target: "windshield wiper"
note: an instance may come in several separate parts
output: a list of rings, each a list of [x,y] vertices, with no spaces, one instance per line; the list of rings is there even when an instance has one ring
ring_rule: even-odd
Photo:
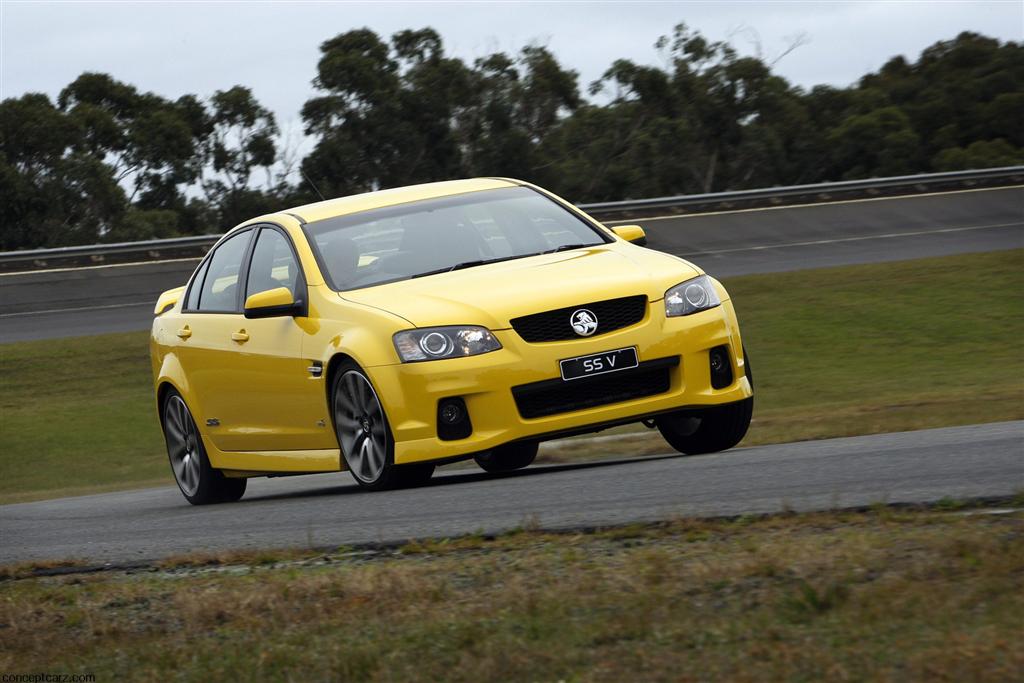
[[[537,254],[523,254],[487,259],[482,259],[460,262],[453,265],[421,273],[411,276],[412,278],[416,278],[468,268],[483,265],[531,256]]]
[[[596,246],[597,245],[578,243],[576,244],[566,244],[547,251],[541,252],[542,254],[555,253],[574,249],[592,246]]]
[[[581,244],[566,244],[550,250],[540,252],[528,253],[488,259],[482,259],[460,262],[453,265],[436,269],[410,276],[412,278],[418,278],[488,264],[546,254],[554,253],[568,250],[596,245],[579,243]]]

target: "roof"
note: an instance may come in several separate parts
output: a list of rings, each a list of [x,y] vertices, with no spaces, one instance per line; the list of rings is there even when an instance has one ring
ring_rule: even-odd
[[[344,197],[303,205],[283,212],[299,217],[306,222],[313,222],[329,218],[410,202],[485,190],[516,186],[515,182],[509,180],[494,178],[474,178],[421,184],[378,191]]]

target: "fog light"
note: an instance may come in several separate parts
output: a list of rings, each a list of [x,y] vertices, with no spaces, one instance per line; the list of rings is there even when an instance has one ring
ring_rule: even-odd
[[[454,402],[447,402],[441,406],[440,415],[442,421],[447,424],[453,424],[462,419],[463,412],[460,406]]]
[[[710,365],[713,373],[719,373],[725,368],[725,360],[719,350],[713,350],[710,355]]]
[[[472,424],[464,400],[460,397],[444,398],[438,403],[437,418],[437,428],[438,438],[442,440],[454,440],[466,438],[472,433]]]
[[[724,345],[710,349],[709,354],[709,363],[711,379],[711,384],[714,389],[721,389],[730,386],[733,382],[733,373],[730,359],[728,346]]]

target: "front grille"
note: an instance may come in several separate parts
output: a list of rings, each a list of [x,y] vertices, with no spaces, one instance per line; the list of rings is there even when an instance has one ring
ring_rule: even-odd
[[[585,308],[591,311],[597,319],[598,327],[593,337],[635,324],[644,319],[647,306],[647,298],[644,294],[577,305],[516,318],[510,321],[514,330],[527,342],[546,342],[581,338],[572,328],[570,318],[575,311]]]
[[[569,381],[559,379],[549,380],[513,387],[512,392],[520,415],[527,419],[559,414],[664,393],[670,389],[670,370],[679,364],[679,356],[641,362],[637,368]]]

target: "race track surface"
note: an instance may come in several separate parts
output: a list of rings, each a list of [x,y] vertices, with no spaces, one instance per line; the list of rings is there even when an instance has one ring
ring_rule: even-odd
[[[648,246],[688,258],[717,278],[743,275],[895,261],[1024,247],[1024,187],[1007,188],[767,209],[639,221],[651,236]]]
[[[636,220],[648,230],[650,247],[683,256],[718,277],[899,260],[1024,247],[1024,187],[1013,187],[927,195]],[[159,292],[184,284],[198,261],[189,260],[35,273],[0,275],[0,343],[150,328],[153,305]]]
[[[657,520],[680,516],[706,516],[815,510],[900,502],[926,502],[940,499],[1013,495],[1024,487],[1024,421],[755,447],[700,457],[658,457],[566,465],[538,466],[500,477],[467,470],[439,473],[425,488],[365,494],[343,473],[276,479],[254,479],[244,499],[238,503],[205,507],[189,507],[176,488],[164,487],[0,507],[0,563],[70,557],[96,562],[130,563],[183,553],[244,548],[314,547],[503,531],[528,523],[551,529]]]

